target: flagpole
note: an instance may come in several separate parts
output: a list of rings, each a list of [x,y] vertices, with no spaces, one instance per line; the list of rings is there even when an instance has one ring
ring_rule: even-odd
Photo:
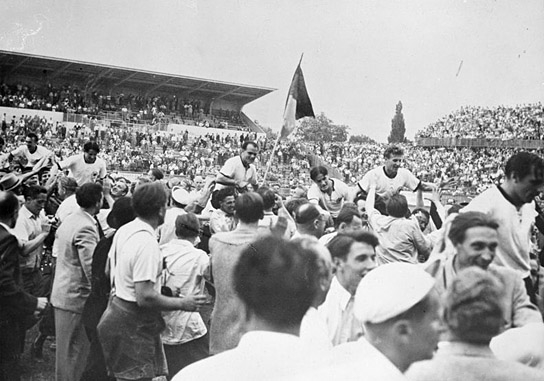
[[[281,138],[281,133],[278,133],[278,136],[275,143],[269,160],[267,165],[263,180],[263,185],[266,184],[267,184],[267,175],[270,169],[274,156],[277,146]]]

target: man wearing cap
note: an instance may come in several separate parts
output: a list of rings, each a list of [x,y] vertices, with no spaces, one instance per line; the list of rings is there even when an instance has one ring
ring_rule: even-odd
[[[375,248],[379,243],[377,238],[373,233],[361,231],[350,234],[340,234],[333,238],[327,246],[331,255],[335,269],[335,275],[332,280],[331,285],[324,302],[318,309],[321,316],[327,324],[329,339],[334,346],[347,342],[354,341],[363,335],[363,328],[362,323],[354,314],[355,293],[361,280],[376,267],[376,255]]]
[[[73,177],[80,186],[86,183],[91,182],[102,181],[106,175],[106,165],[105,161],[97,156],[100,151],[100,149],[97,143],[93,141],[89,141],[83,145],[83,154],[80,154],[69,157],[59,163],[58,168],[63,170],[68,168],[69,172],[69,176]]]
[[[495,357],[489,346],[492,339],[501,332],[503,324],[502,283],[490,273],[477,267],[473,266],[461,271],[451,283],[447,291],[442,311],[443,321],[447,329],[445,336],[447,340],[440,343],[437,351],[433,359],[414,363],[409,369],[406,374],[411,381],[432,381],[436,380],[455,381],[470,381],[531,380],[535,381],[544,379],[544,373],[520,364],[509,361],[500,360]]]
[[[498,226],[497,222],[487,215],[480,212],[468,212],[460,214],[452,221],[448,236],[457,252],[438,266],[435,274],[437,289],[440,294],[444,294],[455,278],[456,274],[462,270],[474,266],[478,267],[496,276],[504,285],[504,290],[502,294],[502,298],[504,317],[504,328],[520,327],[530,323],[542,323],[542,317],[537,308],[530,301],[523,283],[520,273],[509,268],[492,263],[499,245]]]
[[[175,231],[175,222],[178,216],[186,214],[185,208],[190,202],[190,197],[188,192],[180,186],[177,186],[173,188],[171,195],[172,205],[166,212],[163,224],[158,228],[159,240],[159,244],[163,245],[176,238]]]
[[[210,338],[210,354],[216,354],[235,347],[238,343],[241,335],[245,332],[244,317],[242,313],[242,302],[234,291],[232,273],[241,253],[255,238],[258,232],[258,222],[264,215],[263,201],[260,195],[254,192],[250,192],[239,195],[235,203],[235,210],[240,224],[231,232],[220,232],[213,235],[209,242],[212,274],[216,291],[216,300],[211,319]]]
[[[227,160],[217,175],[216,179],[217,189],[220,189],[227,186],[233,186],[239,189],[244,189],[248,184],[252,184],[254,187],[257,183],[257,171],[255,165],[253,164],[259,152],[259,149],[257,143],[253,141],[245,141],[242,145],[242,151],[240,155]]]
[[[435,280],[420,267],[405,263],[393,263],[383,265],[370,272],[359,284],[355,299],[354,314],[364,323],[365,335],[355,342],[344,344],[333,349],[332,369],[335,371],[337,379],[352,378],[354,373],[361,379],[396,380],[404,379],[403,374],[413,362],[432,358],[438,341],[439,315],[439,297],[433,289]]]
[[[310,187],[307,194],[307,197],[310,202],[320,206],[323,209],[329,212],[333,218],[336,218],[344,203],[353,201],[352,193],[347,185],[338,179],[329,178],[327,168],[323,166],[312,167],[310,171],[310,177],[314,183]]]
[[[89,349],[89,344],[82,321],[82,314],[85,303],[91,291],[91,268],[93,252],[99,240],[99,231],[95,217],[101,209],[103,197],[102,185],[95,183],[87,183],[76,190],[76,198],[79,209],[67,217],[57,230],[54,245],[54,250],[57,254],[56,268],[51,297],[51,302],[55,309],[55,320],[57,348],[56,353],[56,380],[79,380],[83,370],[82,364],[86,360]]]
[[[299,238],[305,236],[311,236],[319,238],[323,235],[328,217],[315,205],[310,203],[306,203],[301,205],[296,209],[295,214],[296,231],[292,237],[292,239]]]
[[[25,141],[25,145],[21,145],[16,149],[10,152],[8,160],[13,161],[14,157],[21,157],[26,162],[23,167],[23,172],[31,171],[34,166],[43,159],[44,160],[48,157],[53,156],[52,152],[46,148],[38,144],[38,136],[34,133],[27,133]]]

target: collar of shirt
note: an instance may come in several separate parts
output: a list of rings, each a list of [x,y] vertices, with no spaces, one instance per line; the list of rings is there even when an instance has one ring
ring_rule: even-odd
[[[12,232],[12,228],[9,227],[9,226],[2,222],[0,222],[0,226],[4,227],[5,230],[10,234],[14,235],[13,230]]]
[[[245,163],[244,160],[243,160],[241,155],[239,156],[240,158],[240,160],[243,166],[246,170],[250,168],[250,164]]]
[[[299,337],[291,334],[268,331],[250,331],[243,335],[239,342],[238,347],[242,349],[245,348],[250,351],[253,348],[272,348],[277,347],[279,351],[284,351],[288,349],[292,349],[297,348],[303,345]]]
[[[338,301],[340,306],[343,311],[345,310],[352,296],[345,288],[341,285],[336,276],[332,280],[329,292],[334,299]]]
[[[495,357],[488,345],[478,345],[469,343],[461,342],[449,342],[440,342],[438,345],[438,349],[436,355],[439,356],[443,355],[450,356],[457,356],[484,357],[488,357],[492,358]]]
[[[36,220],[37,218],[37,216],[32,213],[26,206],[27,205],[22,205],[24,206],[20,208],[19,214],[28,219],[31,219]]]

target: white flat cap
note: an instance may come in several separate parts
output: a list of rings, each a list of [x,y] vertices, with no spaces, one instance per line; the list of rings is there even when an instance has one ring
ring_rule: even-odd
[[[181,187],[174,187],[172,191],[172,199],[178,203],[182,205],[187,205],[191,202],[191,198],[189,194],[186,190]]]
[[[355,295],[354,310],[354,315],[364,323],[382,323],[405,312],[425,298],[435,285],[435,279],[417,265],[397,262],[383,265],[369,272],[360,282]]]

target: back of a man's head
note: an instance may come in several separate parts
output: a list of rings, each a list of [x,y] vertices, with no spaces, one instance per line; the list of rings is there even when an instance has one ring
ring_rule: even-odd
[[[266,236],[256,240],[243,251],[233,273],[233,281],[235,290],[252,315],[272,326],[276,327],[280,330],[299,326],[303,317],[311,305],[316,293],[315,284],[319,273],[318,258],[310,247],[305,247],[301,242],[289,241],[272,236]]]
[[[79,187],[76,191],[76,200],[78,204],[82,208],[89,208],[94,206],[99,203],[102,198],[103,188],[99,183],[86,183]]]
[[[262,197],[264,206],[264,210],[268,210],[274,207],[276,199],[276,195],[270,188],[264,187],[260,187],[257,191],[258,194]]]
[[[163,185],[159,182],[155,182],[151,183],[146,183],[139,186],[135,189],[132,199],[132,205],[137,216],[144,219],[151,218],[158,216],[161,208],[165,207],[167,199],[167,195]]]
[[[4,221],[11,219],[14,215],[19,209],[19,200],[13,192],[7,191],[0,191],[0,219]]]
[[[407,200],[405,196],[400,194],[394,194],[386,200],[386,210],[389,215],[393,217],[400,218],[405,218],[409,210]]]
[[[235,204],[235,212],[240,221],[244,223],[254,223],[258,221],[263,218],[264,212],[264,204],[262,198],[258,193],[254,192],[249,192],[239,195]]]
[[[473,266],[465,269],[458,273],[448,288],[446,295],[443,312],[443,319],[453,340],[476,344],[489,344],[492,338],[500,333],[504,323],[502,298],[503,286],[500,281],[489,272]]]

